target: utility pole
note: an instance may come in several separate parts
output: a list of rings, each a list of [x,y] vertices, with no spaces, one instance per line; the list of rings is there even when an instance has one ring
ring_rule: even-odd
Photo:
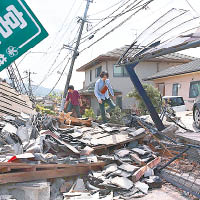
[[[31,75],[35,75],[36,73],[35,72],[31,72],[29,69],[29,71],[27,70],[23,72],[26,74],[26,78],[28,78],[28,94],[31,99],[33,99],[33,95],[31,81],[32,83],[31,79]]]
[[[62,101],[61,106],[60,112],[61,111],[65,110],[64,109],[65,100],[68,92],[68,89],[72,75],[73,69],[75,62],[76,59],[79,54],[78,50],[80,43],[81,38],[84,27],[87,17],[88,10],[91,2],[93,2],[93,0],[87,0],[87,2],[83,18],[81,19],[82,21],[80,27],[80,29],[79,34],[77,39],[75,48],[73,54],[70,67],[69,70],[66,83],[65,87]]]

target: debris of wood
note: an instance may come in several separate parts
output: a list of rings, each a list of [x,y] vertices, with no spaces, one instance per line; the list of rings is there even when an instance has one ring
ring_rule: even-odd
[[[114,124],[103,124],[93,123],[89,120],[72,118],[70,113],[65,114],[63,113],[58,117],[44,116],[39,114],[32,117],[21,115],[20,117],[6,116],[2,116],[0,123],[0,185],[45,179],[51,183],[52,198],[56,199],[57,195],[60,199],[65,191],[64,199],[72,199],[76,198],[85,199],[85,198],[92,199],[114,198],[129,199],[142,196],[147,195],[149,188],[158,188],[162,186],[162,182],[155,174],[154,170],[161,162],[160,154],[167,161],[179,152],[173,150],[169,150],[163,142],[155,136],[153,131],[142,124],[137,123],[137,126],[131,127]],[[192,169],[192,163],[186,167],[187,163],[182,163],[183,167],[188,170]],[[150,137],[145,137],[150,134]]]
[[[104,167],[105,163],[103,162],[96,162],[98,163],[84,164],[71,165],[65,164],[51,164],[31,165],[18,163],[2,163],[0,164],[1,168],[5,168],[6,166],[9,170],[9,173],[6,173],[0,174],[0,184],[12,183],[30,181],[45,179],[55,178],[62,177],[66,177],[77,176],[86,174],[91,170],[98,170]],[[26,171],[24,169],[30,169]],[[18,172],[15,171],[17,170]]]
[[[91,121],[90,119],[86,120],[87,119],[82,119],[76,118],[71,116],[72,112],[66,113],[66,115],[63,111],[59,116],[58,119],[61,124],[65,124],[69,125],[73,124],[71,125],[85,125],[89,127],[91,126]]]
[[[140,181],[140,179],[148,169],[149,168],[153,169],[155,167],[161,162],[161,157],[158,157],[156,158],[152,161],[150,162],[146,165],[142,167],[135,172],[132,177],[133,182],[137,182],[139,179]]]

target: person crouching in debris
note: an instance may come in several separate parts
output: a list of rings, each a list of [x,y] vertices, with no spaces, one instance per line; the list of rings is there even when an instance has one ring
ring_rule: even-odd
[[[63,108],[67,109],[66,111],[67,113],[72,111],[72,109],[74,109],[78,118],[81,118],[80,109],[80,108],[82,105],[82,103],[79,92],[76,90],[74,90],[74,86],[72,85],[70,85],[68,89],[68,95],[66,99],[65,107]]]
[[[108,78],[109,76],[108,72],[104,71],[100,73],[100,79],[96,81],[94,92],[95,95],[98,101],[100,109],[102,119],[103,123],[106,123],[107,121],[106,115],[108,118],[110,117],[108,113],[116,106],[110,98],[109,93],[114,97],[114,93],[112,87]],[[109,105],[109,109],[107,109],[108,114],[107,112],[106,114],[105,109],[105,103],[107,103]]]

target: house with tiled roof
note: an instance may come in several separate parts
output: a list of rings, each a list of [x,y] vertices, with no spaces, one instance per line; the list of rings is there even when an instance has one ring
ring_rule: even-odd
[[[111,82],[114,89],[115,89],[117,98],[116,99],[118,105],[123,109],[132,109],[136,102],[132,99],[127,97],[128,93],[133,90],[134,87],[124,67],[120,67],[115,65],[118,60],[123,53],[128,47],[127,45],[121,48],[118,48],[104,54],[100,55],[77,69],[78,72],[84,72],[85,76],[84,87],[80,92],[87,98],[90,106],[94,109],[95,113],[98,113],[99,106],[93,92],[94,84],[99,77],[100,71],[109,71],[109,78]],[[178,53],[173,53],[160,57],[151,59],[147,61],[144,61],[138,64],[135,69],[138,76],[142,82],[146,78],[152,76],[157,73],[174,66],[180,65],[196,60],[196,58]],[[132,58],[135,52],[131,52],[133,53],[128,57]],[[154,82],[149,79],[148,83],[153,84]],[[136,47],[136,53],[138,50]]]
[[[160,91],[162,95],[169,96],[182,96],[185,102],[186,106],[188,110],[191,110],[195,99],[200,93],[200,59],[198,59],[191,62],[184,64],[172,67],[152,75],[142,80],[147,81],[153,81],[155,85]]]

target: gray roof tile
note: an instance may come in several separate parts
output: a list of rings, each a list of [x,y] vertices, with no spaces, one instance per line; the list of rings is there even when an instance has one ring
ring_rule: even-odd
[[[152,76],[146,78],[143,80],[151,80],[160,78],[164,78],[165,77],[177,75],[189,73],[200,71],[200,59],[197,59],[193,61],[188,63],[172,67],[169,68],[165,70],[161,71],[157,73]]]
[[[91,61],[77,69],[77,71],[85,71],[85,70],[90,68],[96,64],[102,62],[102,60],[109,59],[113,59],[117,61],[120,57],[127,49],[129,46],[130,45],[126,45],[121,48],[117,48],[104,54],[102,54],[97,57]],[[178,53],[173,53],[162,56],[161,56],[152,60],[149,61],[158,61],[173,62],[177,62],[184,63],[192,61],[197,59],[197,58],[190,56]],[[139,52],[140,49],[138,48],[136,48],[130,53],[129,58],[133,57],[135,54],[135,53]]]

